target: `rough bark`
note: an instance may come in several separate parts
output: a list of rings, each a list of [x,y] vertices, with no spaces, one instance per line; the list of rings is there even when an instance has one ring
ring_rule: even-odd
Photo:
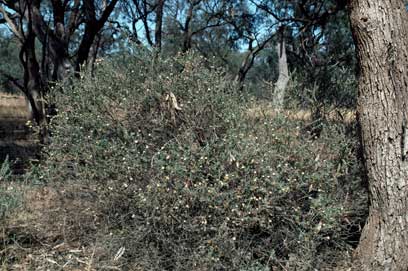
[[[358,113],[361,126],[361,136],[364,152],[364,160],[369,180],[370,202],[369,217],[363,230],[359,245],[354,254],[354,270],[369,270],[408,271],[408,140],[407,120],[408,116],[408,16],[403,0],[349,0],[350,19],[357,50],[360,72],[359,82]]]
[[[273,101],[274,107],[277,109],[282,109],[284,102],[285,91],[288,83],[289,81],[289,76],[286,51],[286,46],[284,38],[282,37],[280,42],[277,44],[276,49],[279,58],[278,63],[279,74],[277,82],[275,84],[274,94]]]

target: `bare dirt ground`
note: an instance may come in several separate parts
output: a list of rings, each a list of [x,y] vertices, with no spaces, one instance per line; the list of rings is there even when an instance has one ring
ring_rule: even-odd
[[[26,119],[28,120],[30,116],[25,98],[23,96],[19,95],[14,95],[10,94],[0,93],[0,118],[2,119],[7,118],[5,119],[11,118]]]

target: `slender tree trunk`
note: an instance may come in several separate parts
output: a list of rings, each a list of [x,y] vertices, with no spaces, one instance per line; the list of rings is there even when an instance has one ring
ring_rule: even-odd
[[[194,8],[196,4],[192,2],[191,1],[189,8],[187,12],[186,19],[184,25],[184,40],[183,45],[182,52],[186,52],[191,49],[192,45],[192,37],[191,20],[192,22]]]
[[[99,29],[97,29],[95,25],[91,24],[87,25],[78,50],[78,54],[75,65],[75,73],[79,73],[82,65],[86,64],[90,54],[91,48],[98,33]]]
[[[118,0],[113,0],[107,5],[105,1],[103,11],[99,19],[96,18],[96,12],[95,7],[94,0],[83,1],[85,6],[84,13],[86,18],[85,23],[85,30],[78,49],[78,55],[75,64],[75,70],[78,74],[82,65],[87,64],[90,54],[91,48],[94,44],[95,40],[113,11],[116,4],[117,4]]]
[[[274,33],[270,35],[270,36],[260,43],[255,47],[253,47],[254,42],[255,40],[250,38],[248,46],[248,51],[245,56],[245,57],[242,62],[239,70],[235,78],[235,82],[238,84],[238,88],[241,92],[242,91],[244,86],[244,82],[249,71],[252,67],[254,63],[256,57],[265,47],[272,39],[275,35],[277,33]]]
[[[278,109],[278,110],[283,108],[285,92],[287,85],[289,81],[289,76],[286,51],[286,46],[284,38],[282,37],[280,42],[277,44],[276,48],[279,59],[278,64],[279,74],[277,82],[275,84],[273,103],[276,109]]]
[[[158,0],[158,2],[156,10],[156,16],[155,35],[155,45],[157,50],[160,51],[161,51],[162,42],[162,38],[163,12],[165,0]]]
[[[150,28],[148,18],[147,2],[146,0],[141,1],[139,0],[133,0],[133,2],[134,2],[139,14],[141,14],[142,23],[143,23],[145,31],[146,37],[146,39],[149,45],[153,47],[154,45],[151,36]],[[143,6],[139,6],[140,3]]]
[[[37,62],[35,51],[35,36],[32,30],[31,22],[28,25],[29,30],[27,34],[21,50],[20,57],[22,61],[24,69],[24,92],[27,99],[30,105],[31,111],[32,116],[38,126],[40,130],[40,140],[43,144],[48,142],[48,133],[46,116],[45,111],[45,106],[43,88],[38,61]]]
[[[246,55],[242,62],[237,74],[235,78],[235,82],[236,82],[238,86],[238,90],[242,91],[244,87],[244,83],[249,70],[253,65],[255,57],[255,55],[251,49]]]
[[[403,0],[349,0],[350,20],[358,54],[360,73],[359,83],[358,112],[361,128],[361,136],[364,152],[364,160],[368,175],[370,196],[370,204],[369,217],[363,230],[359,245],[354,254],[354,270],[373,271],[408,271],[408,129],[407,125],[408,115],[408,16]]]
[[[89,63],[90,61],[90,67],[91,75],[94,76],[95,68],[95,66],[99,51],[101,46],[102,39],[102,35],[100,32],[97,36],[95,41],[91,49],[90,58]]]

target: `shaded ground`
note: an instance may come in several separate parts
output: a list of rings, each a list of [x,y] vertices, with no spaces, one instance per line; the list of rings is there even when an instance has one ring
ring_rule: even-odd
[[[74,271],[85,270],[122,270],[120,267],[121,261],[113,261],[113,255],[107,255],[100,248],[104,246],[99,244],[97,238],[88,238],[96,235],[96,229],[100,222],[101,216],[97,211],[96,202],[92,191],[85,192],[83,187],[79,187],[68,185],[56,188],[48,187],[13,186],[15,190],[19,191],[23,197],[23,205],[7,219],[7,223],[0,233],[0,270],[70,270]]]
[[[36,159],[39,149],[37,140],[27,124],[30,118],[25,99],[21,96],[16,96],[0,94],[0,162],[3,162],[7,156],[12,163],[14,172],[17,174],[23,173],[24,169],[28,164],[31,159]]]

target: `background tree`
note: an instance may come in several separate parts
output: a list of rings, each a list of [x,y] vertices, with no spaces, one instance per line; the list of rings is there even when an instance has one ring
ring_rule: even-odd
[[[38,124],[45,127],[45,111],[44,96],[50,82],[66,79],[73,70],[79,72],[81,68],[87,61],[95,41],[113,11],[118,0],[105,1],[93,0],[81,0],[64,1],[54,0],[46,2],[36,0],[14,1],[0,0],[0,23],[5,24],[20,42],[20,60],[24,69],[24,82],[20,87],[30,102],[34,118]]]
[[[180,51],[181,52],[186,52],[192,49],[197,49],[200,39],[208,33],[214,31],[212,30],[223,28],[226,24],[223,16],[225,12],[230,4],[228,1],[200,0],[173,0],[169,2],[169,8],[165,14],[165,31],[167,35],[165,44],[167,53],[170,54]]]
[[[273,100],[274,106],[278,109],[282,109],[284,105],[284,100],[285,92],[287,85],[289,81],[289,74],[288,69],[286,49],[286,45],[284,33],[284,28],[281,28],[279,35],[279,41],[276,47],[276,52],[278,56],[278,63],[279,75],[277,81],[275,85],[275,90],[273,94]]]
[[[25,32],[31,28],[27,27],[31,22],[34,40],[31,61],[36,61],[40,69],[40,79],[37,89],[47,90],[48,83],[66,78],[72,71],[79,72],[83,64],[92,67],[97,56],[129,50],[133,41],[149,50],[155,48],[167,56],[190,50],[194,50],[224,66],[242,90],[246,81],[250,91],[257,89],[256,85],[263,81],[276,81],[278,77],[278,60],[274,48],[278,42],[277,35],[279,27],[285,27],[285,38],[289,72],[295,72],[300,82],[298,90],[291,94],[305,106],[313,105],[319,109],[326,104],[352,105],[355,93],[353,72],[354,62],[352,41],[343,7],[335,1],[277,1],[243,0],[226,1],[222,0],[142,0],[122,1],[114,0],[110,1],[94,0],[81,1],[75,0],[62,2],[58,1],[43,2],[42,1],[2,1],[3,12],[0,21],[11,29],[16,37],[26,38]],[[30,4],[30,17],[24,13],[25,7],[20,6],[20,2]],[[117,19],[108,19],[113,13]],[[30,47],[26,41],[25,52]],[[349,86],[343,87],[344,82],[349,82]],[[27,79],[36,77],[28,74]]]
[[[162,0],[133,0],[131,1],[121,1],[121,12],[126,23],[116,21],[116,23],[126,30],[131,37],[132,40],[138,44],[144,44],[151,47],[161,47],[162,30],[164,6],[166,1]],[[144,30],[140,32],[140,28]],[[143,31],[143,34],[139,33]]]
[[[20,91],[13,82],[17,78],[22,75],[22,69],[21,65],[19,61],[19,42],[16,37],[9,33],[4,29],[0,31],[0,90],[11,92],[16,92]]]

